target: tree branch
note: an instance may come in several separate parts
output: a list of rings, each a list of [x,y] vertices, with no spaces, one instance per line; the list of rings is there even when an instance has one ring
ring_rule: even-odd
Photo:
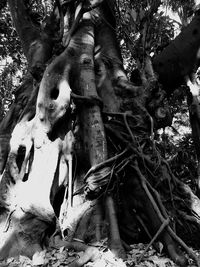
[[[24,0],[8,0],[8,2],[10,9],[12,18],[17,32],[21,41],[24,53],[27,58],[28,58],[29,49],[30,45],[33,41],[39,37],[39,28],[36,27],[33,23],[26,9],[24,2]]]

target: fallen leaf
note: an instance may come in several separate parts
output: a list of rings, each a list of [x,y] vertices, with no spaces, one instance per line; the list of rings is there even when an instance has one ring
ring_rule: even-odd
[[[32,260],[32,264],[33,266],[44,265],[45,263],[45,257],[46,251],[44,250],[40,252],[37,252],[33,255]]]
[[[14,258],[8,258],[7,261],[8,265],[9,264],[15,260]]]
[[[66,256],[62,253],[57,253],[56,258],[61,261],[65,260]]]

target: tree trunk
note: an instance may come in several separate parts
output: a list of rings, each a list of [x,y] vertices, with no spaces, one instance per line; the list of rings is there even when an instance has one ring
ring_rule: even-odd
[[[102,2],[81,3],[77,6],[72,2],[61,5],[57,0],[52,15],[47,19],[45,27],[38,29],[30,17],[22,0],[9,1],[9,3],[14,23],[22,42],[23,49],[28,61],[28,74],[16,94],[16,98],[7,115],[1,123],[0,170],[3,174],[1,182],[1,214],[0,229],[2,237],[0,252],[2,258],[18,254],[24,254],[30,257],[37,251],[41,251],[46,244],[48,235],[52,235],[57,223],[59,233],[70,242],[78,239],[84,242],[103,238],[103,231],[108,224],[109,245],[114,254],[124,259],[125,255],[121,242],[121,234],[126,244],[127,235],[133,219],[137,220],[136,225],[154,241],[159,239],[172,259],[179,265],[185,265],[187,260],[178,247],[179,244],[193,259],[197,260],[195,255],[172,229],[171,216],[179,206],[175,204],[172,195],[179,196],[186,193],[189,199],[199,202],[189,190],[176,181],[168,165],[158,152],[154,138],[154,129],[156,122],[152,114],[160,107],[157,99],[152,99],[154,89],[158,86],[150,57],[145,57],[145,70],[142,74],[144,83],[137,87],[129,81],[123,68],[121,55],[113,29],[117,26],[111,9],[112,1]],[[168,52],[159,55],[154,61],[154,69],[159,73],[161,81],[168,83],[163,77],[164,72],[171,75],[171,66],[177,65],[177,54],[169,48]],[[194,38],[195,47],[191,53],[195,59],[199,34],[195,32],[199,20],[195,18],[187,30]],[[52,57],[55,42],[61,42],[56,33],[56,25],[60,25],[59,32],[65,32],[62,42],[63,48],[59,55]],[[178,75],[182,76],[189,75],[193,68],[187,64],[188,70],[183,69],[188,58],[182,59]],[[120,228],[117,223],[122,213],[128,221],[120,220]],[[95,233],[89,233],[87,228],[95,225]],[[175,42],[183,42],[185,36],[182,34]],[[27,244],[31,244],[31,249],[22,250]],[[200,215],[196,206],[190,209]],[[161,200],[171,199],[165,206]],[[186,49],[181,46],[180,54]],[[166,65],[169,58],[172,65]],[[163,69],[158,67],[161,61]]]

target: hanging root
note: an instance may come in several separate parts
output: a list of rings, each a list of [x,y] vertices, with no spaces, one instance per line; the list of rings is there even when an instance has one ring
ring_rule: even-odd
[[[143,252],[138,260],[138,264],[139,263],[141,262],[143,258],[145,253],[147,252],[150,247],[156,240],[163,231],[165,227],[169,224],[170,220],[169,222],[169,218],[165,220],[162,224],[157,232],[151,240],[147,247],[145,248],[144,252]]]
[[[176,235],[174,231],[173,231],[169,225],[168,224],[167,229],[169,233],[172,237],[181,247],[185,249],[186,253],[195,261],[198,267],[200,266],[200,260],[193,250],[187,246],[183,240]],[[164,206],[163,206],[161,201],[160,196],[157,191],[153,189],[150,185],[151,184],[148,184],[152,191],[153,191],[160,206],[162,206],[162,210],[164,210]]]
[[[103,218],[102,213],[102,202],[99,200],[97,200],[97,204],[96,208],[94,212],[95,230],[95,234],[96,240],[98,242],[100,242],[101,238],[101,225],[103,220],[102,216]]]
[[[155,210],[159,218],[163,225],[165,225],[164,224],[166,220],[163,216],[153,197],[148,189],[145,178],[144,177],[139,170],[138,165],[135,170],[136,170],[141,180],[142,186],[143,187]],[[167,223],[166,228],[167,230],[170,235],[177,243],[181,245],[181,247],[185,249],[185,250],[192,259],[196,262],[197,266],[200,266],[200,263],[198,258],[193,251],[193,250],[188,247],[174,232],[168,224]],[[169,243],[166,243],[169,255],[171,256],[173,260],[182,266],[186,265],[186,258],[183,256],[178,255],[175,248],[173,248],[173,245]],[[156,193],[157,200],[159,199],[159,203],[161,207],[162,205],[162,211],[166,210],[165,209],[160,201],[158,193]],[[164,214],[165,217],[167,215],[165,211]],[[153,190],[154,193],[157,191]]]
[[[106,209],[108,218],[110,233],[109,239],[110,243],[110,248],[114,255],[119,258],[126,259],[126,254],[122,245],[120,237],[117,219],[114,203],[113,199],[111,195],[107,195],[106,198]]]

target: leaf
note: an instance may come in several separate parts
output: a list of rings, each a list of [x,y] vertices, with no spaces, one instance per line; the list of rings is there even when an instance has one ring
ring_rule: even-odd
[[[56,260],[64,261],[66,257],[66,255],[61,253],[57,253],[56,258],[58,259]]]
[[[44,250],[40,252],[36,252],[33,256],[32,260],[32,264],[33,266],[44,265],[45,263],[45,257],[46,251]]]
[[[13,257],[8,259],[7,260],[8,265],[9,264],[15,260]]]
[[[150,257],[149,260],[151,260],[154,264],[154,266],[158,265],[160,267],[165,267],[167,263],[167,266],[170,266],[171,265],[171,261],[167,258],[159,258],[156,256],[152,256],[154,257]]]
[[[59,261],[57,262],[56,263],[52,265],[52,267],[56,267],[60,266],[60,262]]]
[[[20,255],[19,258],[19,262],[23,265],[21,266],[31,267],[32,266],[30,258],[29,258],[25,256]]]

